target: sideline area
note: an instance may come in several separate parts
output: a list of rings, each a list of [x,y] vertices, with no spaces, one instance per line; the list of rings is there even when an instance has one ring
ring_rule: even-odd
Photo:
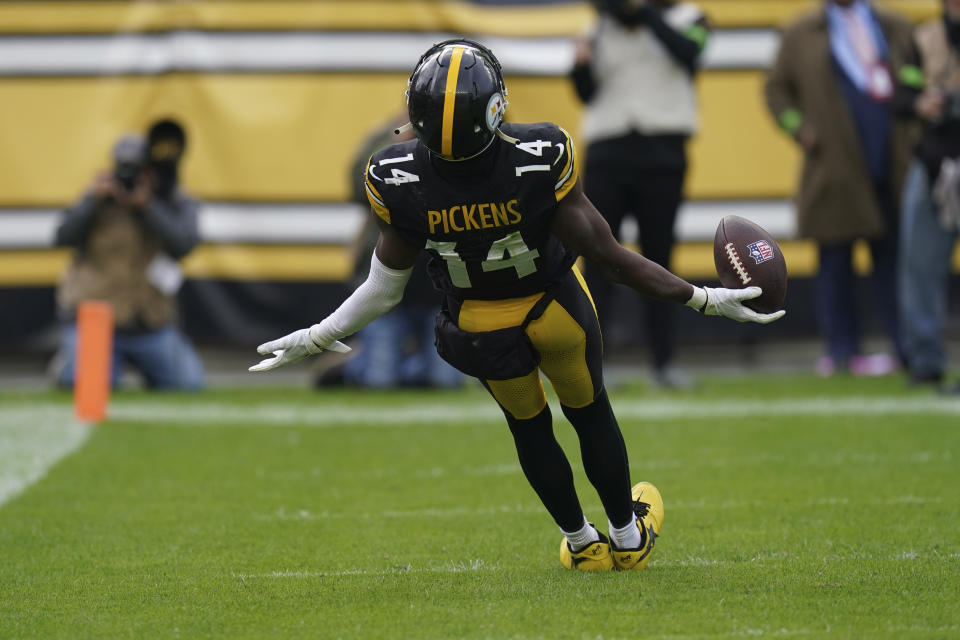
[[[677,366],[695,378],[719,374],[743,376],[768,373],[780,375],[812,373],[822,347],[817,339],[796,339],[781,342],[710,344],[699,344],[678,347]],[[308,387],[318,371],[337,361],[338,354],[322,354],[306,363],[273,371],[268,374],[251,374],[246,368],[259,361],[254,345],[249,349],[233,348],[203,348],[199,350],[207,370],[209,389],[248,387]],[[37,354],[19,353],[0,356],[0,390],[39,390],[49,388],[45,357]],[[604,369],[609,387],[651,381],[646,350],[633,347],[628,349],[618,349],[617,353],[609,356]],[[960,337],[948,341],[948,362],[960,364]],[[882,352],[887,346],[882,339],[867,340],[865,353]],[[140,383],[135,377],[128,376],[123,379],[125,388],[138,388]]]

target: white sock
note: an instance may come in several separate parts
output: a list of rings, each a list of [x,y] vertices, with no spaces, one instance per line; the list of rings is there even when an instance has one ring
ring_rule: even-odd
[[[568,532],[561,530],[563,534],[567,539],[570,546],[575,552],[581,550],[588,545],[599,540],[599,535],[596,529],[584,519],[583,526],[578,530],[574,532]]]
[[[614,545],[619,549],[634,549],[639,548],[642,542],[642,536],[637,524],[636,516],[632,514],[633,516],[630,523],[621,528],[617,528],[612,524],[608,520],[610,537]]]

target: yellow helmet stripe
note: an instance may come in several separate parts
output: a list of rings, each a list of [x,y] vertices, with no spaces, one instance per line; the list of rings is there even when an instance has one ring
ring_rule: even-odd
[[[455,46],[451,57],[446,81],[441,136],[441,151],[444,156],[453,156],[453,122],[457,85],[461,61],[465,48],[461,46]]]

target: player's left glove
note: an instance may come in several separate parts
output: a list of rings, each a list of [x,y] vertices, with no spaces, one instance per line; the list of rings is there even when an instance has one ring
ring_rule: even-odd
[[[763,314],[744,306],[743,301],[759,297],[762,293],[762,288],[753,286],[742,289],[735,289],[702,287],[694,287],[694,293],[686,305],[691,307],[709,316],[723,316],[741,322],[753,322],[763,324],[767,324],[776,320],[785,315],[785,311],[781,310],[768,314]]]
[[[352,351],[350,347],[338,341],[331,341],[324,344],[315,341],[313,329],[319,325],[313,325],[312,327],[301,329],[278,339],[260,345],[257,350],[262,355],[268,355],[273,354],[274,357],[266,359],[248,369],[252,372],[258,372],[269,371],[285,365],[299,361],[308,356],[319,353],[324,350],[346,353]]]

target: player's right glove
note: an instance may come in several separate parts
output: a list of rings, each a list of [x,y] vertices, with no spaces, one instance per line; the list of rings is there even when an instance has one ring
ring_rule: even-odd
[[[318,325],[312,327],[301,329],[276,340],[261,344],[258,348],[258,353],[262,355],[274,355],[247,369],[252,372],[259,372],[268,371],[284,365],[296,362],[308,356],[327,350],[345,353],[351,351],[350,347],[338,341],[326,341],[321,345],[315,340],[311,330]]]
[[[743,305],[743,301],[759,297],[762,293],[762,288],[753,286],[742,289],[736,289],[701,287],[694,287],[694,293],[685,304],[709,316],[723,316],[741,322],[754,322],[762,324],[767,324],[780,318],[785,314],[785,310],[781,310],[768,314],[759,313]]]

